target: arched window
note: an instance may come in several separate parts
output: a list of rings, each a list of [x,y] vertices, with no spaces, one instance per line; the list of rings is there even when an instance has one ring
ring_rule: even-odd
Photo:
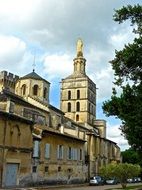
[[[91,108],[91,112],[93,115],[93,104]]]
[[[90,102],[88,105],[88,110],[90,114]]]
[[[69,101],[68,106],[68,112],[71,112],[71,103]]]
[[[80,90],[77,90],[77,99],[80,99]]]
[[[33,88],[33,95],[38,95],[38,85],[34,85]]]
[[[93,115],[95,116],[96,112],[96,110],[94,106],[94,111]]]
[[[79,121],[79,115],[77,113],[76,117],[76,121]]]
[[[72,99],[71,98],[71,91],[68,91],[68,100]]]
[[[43,96],[45,98],[47,98],[47,88],[45,86]]]
[[[76,105],[76,111],[80,111],[80,102],[77,102]]]
[[[22,86],[22,95],[25,95],[26,93],[26,85],[24,83]]]

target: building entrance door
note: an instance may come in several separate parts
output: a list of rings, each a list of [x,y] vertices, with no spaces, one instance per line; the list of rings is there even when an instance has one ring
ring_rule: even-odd
[[[17,180],[18,166],[20,164],[14,163],[7,163],[6,166],[5,181],[4,179],[5,183],[6,188],[7,187],[16,186],[17,184]]]

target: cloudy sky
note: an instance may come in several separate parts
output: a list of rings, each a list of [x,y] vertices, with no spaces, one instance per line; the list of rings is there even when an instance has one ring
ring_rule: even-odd
[[[59,108],[60,83],[61,79],[72,73],[73,69],[73,60],[76,55],[76,42],[78,38],[82,38],[84,45],[84,56],[87,60],[86,67],[87,75],[97,84],[97,119],[106,119],[108,127],[107,132],[107,137],[112,140],[118,143],[122,150],[126,149],[128,147],[127,142],[120,134],[121,133],[119,129],[120,121],[114,118],[106,118],[101,108],[103,101],[110,98],[113,84],[113,72],[109,63],[109,61],[113,59],[115,54],[115,49],[119,50],[123,48],[124,44],[132,41],[134,37],[128,23],[119,25],[113,21],[114,10],[126,5],[131,3],[131,5],[140,3],[140,0],[77,0],[0,0],[0,70],[6,70],[20,76],[26,75],[32,71],[34,61],[36,65],[35,69],[37,73],[43,77],[51,83],[50,96],[50,103]]]

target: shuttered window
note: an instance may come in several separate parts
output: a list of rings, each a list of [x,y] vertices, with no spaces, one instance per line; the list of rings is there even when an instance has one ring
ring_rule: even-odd
[[[57,150],[57,159],[63,159],[63,145],[58,145]]]
[[[45,146],[45,158],[48,159],[50,158],[50,144],[46,143]]]
[[[77,160],[78,158],[78,150],[75,148],[68,147],[68,159],[73,160]]]
[[[33,157],[36,158],[40,157],[39,156],[39,141],[34,141],[33,153]]]
[[[75,147],[73,150],[73,160],[77,160],[77,149]]]

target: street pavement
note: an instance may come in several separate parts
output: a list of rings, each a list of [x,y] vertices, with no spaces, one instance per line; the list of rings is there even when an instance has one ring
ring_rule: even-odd
[[[121,185],[119,184],[115,185],[111,185],[97,186],[89,186],[89,184],[77,184],[79,185],[75,184],[77,185],[66,185],[50,186],[39,187],[23,188],[14,188],[4,189],[0,189],[1,190],[55,190],[53,189],[62,190],[104,190],[111,189],[111,188],[116,190],[117,188],[121,188]],[[129,184],[126,186],[130,186],[141,185],[142,187],[142,183],[132,183],[134,184]],[[142,188],[140,189],[140,188],[136,190],[142,190]]]
[[[115,185],[111,185],[97,186],[89,186],[89,184],[84,184],[86,185],[77,185],[79,186],[75,185],[77,186],[73,185],[71,185],[64,187],[66,186],[62,187],[64,186],[60,187],[62,186],[58,187],[60,186],[56,187],[49,187],[49,186],[47,187],[38,189],[38,190],[51,190],[55,189],[64,190],[105,190],[113,188],[111,189],[115,188],[113,189],[121,188],[121,185],[119,184]],[[142,183],[134,183],[136,184],[132,183],[134,184],[130,184],[126,185],[129,186],[142,185]],[[37,190],[37,189],[33,189],[33,190]]]

